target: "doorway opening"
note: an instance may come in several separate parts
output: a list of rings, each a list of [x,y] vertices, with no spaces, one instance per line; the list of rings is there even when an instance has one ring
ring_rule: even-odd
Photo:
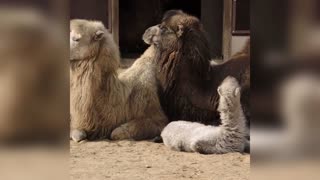
[[[183,0],[143,0],[131,1],[119,0],[119,44],[121,53],[123,58],[127,58],[134,59],[139,57],[145,50],[148,46],[143,42],[142,37],[145,30],[149,27],[157,24],[160,22],[163,15],[167,10],[176,9],[180,9],[201,19],[201,0],[191,0],[187,1]]]

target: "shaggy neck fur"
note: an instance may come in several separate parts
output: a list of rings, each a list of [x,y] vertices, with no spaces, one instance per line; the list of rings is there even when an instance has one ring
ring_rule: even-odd
[[[111,133],[109,129],[102,129],[108,121],[105,120],[101,112],[104,108],[104,102],[108,102],[108,104],[115,104],[119,98],[120,92],[122,88],[122,84],[118,79],[116,70],[119,66],[119,54],[115,53],[118,50],[108,49],[104,43],[100,47],[99,54],[91,58],[77,61],[71,61],[71,104],[71,111],[73,111],[74,118],[78,119],[76,122],[75,127],[81,127],[88,131],[89,137],[91,132],[95,132],[96,135],[104,137],[103,136]]]
[[[202,94],[207,94],[201,91],[209,89],[205,87],[210,83],[203,83],[208,79],[209,75],[208,72],[210,68],[210,53],[208,43],[203,33],[199,33],[192,30],[186,29],[181,37],[169,47],[163,48],[159,47],[159,55],[157,63],[157,79],[159,80],[160,90],[160,98],[162,106],[168,116],[172,120],[186,119],[186,120],[202,122],[208,124],[214,123],[215,125],[219,125],[218,114],[215,110],[216,106],[216,95],[212,101],[214,103],[209,103],[202,106],[203,103],[197,103],[197,101],[211,101],[209,97],[205,97],[205,100],[196,95],[193,94],[194,92]],[[217,122],[213,120],[217,118]],[[194,105],[199,104],[199,107]]]
[[[228,102],[233,104],[233,107],[229,107],[227,110],[223,110],[220,114],[221,122],[221,127],[234,130],[235,129],[243,129],[245,124],[245,119],[241,105],[240,100],[240,98],[238,101],[234,102],[226,97],[220,97],[220,100],[219,104]],[[224,98],[224,101],[221,101],[222,98]]]
[[[160,66],[159,70],[165,74],[166,78],[162,79],[165,81],[164,84],[169,88],[177,77],[175,75],[182,73],[183,74],[187,74],[198,77],[202,78],[206,78],[209,69],[210,59],[210,52],[208,42],[203,33],[198,33],[191,29],[186,29],[184,33],[177,42],[173,44],[169,47],[165,47],[165,49],[160,49],[158,65]]]
[[[235,101],[230,99],[228,98],[230,97],[225,97],[221,96],[220,98],[220,104],[225,103],[229,104],[230,103],[234,105],[230,106],[229,106],[228,110],[224,110],[220,112],[220,116],[222,125],[217,128],[220,128],[220,132],[221,134],[216,138],[218,139],[213,139],[211,143],[216,145],[217,149],[215,150],[220,153],[231,152],[237,151],[241,152],[244,150],[245,144],[245,119],[243,111],[241,107],[240,99]],[[221,101],[221,97],[222,98],[226,101]],[[219,147],[223,147],[224,148],[219,148]]]
[[[207,39],[205,38],[205,34],[201,29],[195,30],[187,26],[183,31],[182,36],[168,48],[163,48],[159,47],[159,55],[157,65],[157,79],[159,80],[160,92],[159,90],[161,104],[168,117],[172,120],[184,119],[190,121],[195,121],[207,124],[220,125],[220,114],[216,111],[219,103],[219,96],[216,91],[221,82],[228,76],[233,76],[238,80],[242,88],[241,97],[241,103],[249,123],[250,115],[249,108],[250,74],[250,58],[246,54],[249,50],[249,45],[244,49],[248,49],[248,51],[241,53],[241,56],[234,57],[220,65],[210,66],[210,52]]]

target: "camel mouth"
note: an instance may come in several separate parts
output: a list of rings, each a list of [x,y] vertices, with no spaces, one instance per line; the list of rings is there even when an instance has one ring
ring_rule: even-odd
[[[98,56],[96,55],[91,55],[93,56],[89,56],[82,58],[69,58],[69,61],[72,62],[87,61],[85,60],[91,61],[89,60],[94,59]]]
[[[81,61],[81,59],[69,59],[70,63],[71,62]]]

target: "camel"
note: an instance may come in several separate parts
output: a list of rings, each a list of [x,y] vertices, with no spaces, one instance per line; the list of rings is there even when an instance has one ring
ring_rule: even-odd
[[[177,151],[198,152],[204,154],[211,154],[215,153],[218,154],[232,152],[243,152],[246,144],[245,131],[246,130],[245,123],[245,119],[240,101],[240,87],[236,79],[232,77],[227,77],[218,88],[219,100],[218,110],[220,114],[222,124],[218,127],[214,126],[201,124],[197,122],[179,121],[175,121],[168,124],[164,129],[161,134],[164,144],[172,149]]]
[[[208,41],[201,23],[198,18],[187,14],[179,10],[171,10],[165,13],[161,23],[147,29],[144,36],[153,37],[146,43],[153,45],[157,48],[156,73],[156,77],[159,82],[159,96],[161,105],[165,113],[170,121],[183,120],[206,124],[217,125],[221,124],[219,112],[217,110],[219,100],[219,96],[216,90],[221,83],[227,76],[231,76],[237,79],[241,88],[241,102],[248,124],[250,121],[249,103],[250,85],[250,54],[249,41],[247,47],[243,51],[238,53],[230,59],[223,63],[214,65],[210,64],[211,59]]]
[[[150,139],[156,136],[159,136],[168,121],[161,107],[157,92],[157,85],[155,77],[155,62],[154,64],[155,46],[151,45],[144,53],[131,67],[120,73],[118,71],[120,63],[120,56],[119,49],[112,37],[101,22],[76,19],[71,21],[70,26],[70,93],[71,137],[75,141],[101,139],[108,138],[115,140],[129,139],[138,140]]]

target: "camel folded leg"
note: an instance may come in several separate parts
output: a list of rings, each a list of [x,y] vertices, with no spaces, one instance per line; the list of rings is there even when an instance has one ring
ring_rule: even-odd
[[[74,129],[75,130],[71,130],[70,133],[70,139],[71,139],[76,142],[79,142],[86,139],[87,137],[87,136],[86,132],[82,130]]]
[[[144,119],[146,120],[134,120],[130,121],[127,123],[123,124],[117,128],[112,131],[111,135],[111,139],[114,140],[121,140],[125,139],[142,140],[151,139],[157,136],[159,136],[162,130],[165,126],[166,124],[166,120],[161,121],[157,121],[149,119]]]

